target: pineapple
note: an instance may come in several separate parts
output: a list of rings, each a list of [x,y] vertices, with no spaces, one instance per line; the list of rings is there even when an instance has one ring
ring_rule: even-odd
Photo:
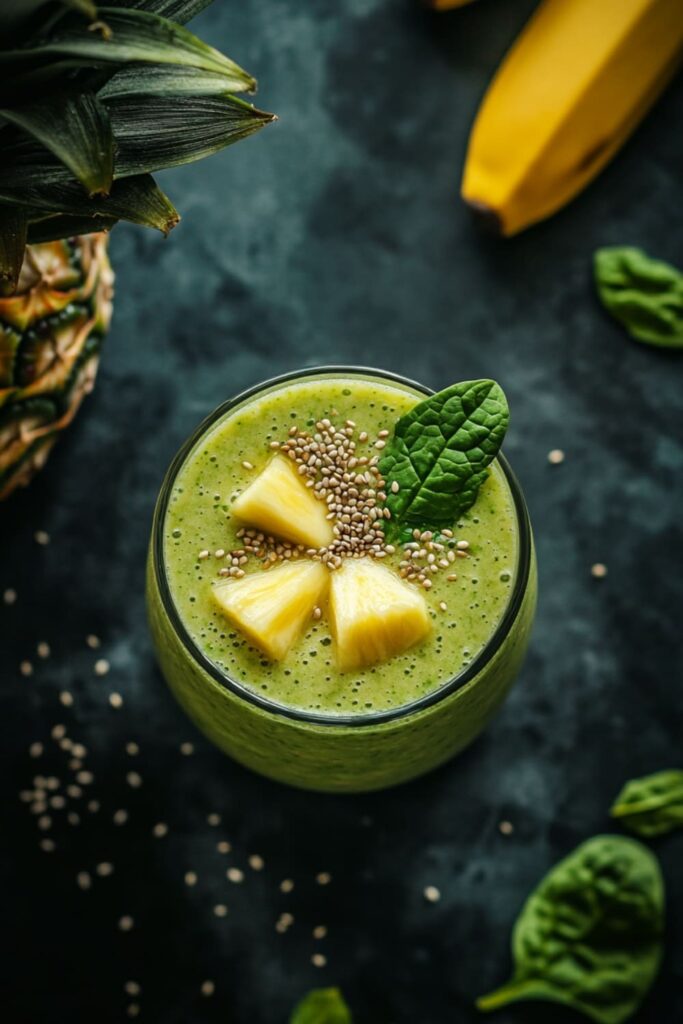
[[[104,234],[120,219],[168,232],[180,219],[175,207],[154,181],[151,172],[197,160],[255,132],[275,118],[233,95],[255,90],[255,80],[231,60],[193,35],[182,25],[212,0],[110,0],[99,13],[93,0],[53,0],[49,4],[0,2],[0,402],[0,499],[29,481],[93,384],[99,351],[111,314],[112,280]]]
[[[283,561],[283,563],[268,572],[262,570],[239,579],[227,579],[214,585],[213,596],[223,614],[260,650],[271,660],[282,660],[301,635],[307,622],[323,597],[329,581],[329,572],[319,561]]]
[[[333,542],[334,535],[331,523],[327,518],[327,506],[311,493],[289,460],[280,455],[275,455],[254,481],[233,503],[232,510],[237,517],[265,532],[307,547],[324,548]]]
[[[414,587],[400,579],[394,572],[369,557],[357,559],[346,559],[341,567],[332,574],[330,601],[330,613],[332,630],[336,640],[338,666],[341,672],[364,667],[387,660],[424,639],[432,628],[425,599]]]

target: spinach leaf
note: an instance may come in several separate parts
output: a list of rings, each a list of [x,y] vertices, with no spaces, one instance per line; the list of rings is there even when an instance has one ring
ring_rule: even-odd
[[[301,1000],[295,1008],[290,1018],[290,1024],[352,1024],[351,1013],[338,988],[314,989]]]
[[[619,820],[629,830],[643,837],[653,837],[665,834],[677,827],[683,827],[683,770],[666,770],[627,782],[617,797],[610,811],[612,817]]]
[[[604,306],[626,329],[633,338],[648,344],[664,347],[683,347],[683,273],[667,263],[650,258],[642,250],[631,247],[611,247],[597,250],[594,256],[594,275],[599,296]]]
[[[479,380],[458,383],[428,398],[398,420],[391,440],[378,466],[386,482],[386,505],[390,511],[389,532],[394,533],[408,526],[437,529],[450,525],[474,503],[479,488],[488,475],[487,468],[499,451],[508,426],[509,414],[506,398],[500,386],[492,380]],[[395,494],[392,484],[399,485]]]
[[[548,873],[526,902],[514,928],[512,946],[515,968],[512,979],[498,990],[477,1000],[477,1007],[486,1012],[520,1000],[545,1000],[560,1003],[581,1012],[599,1024],[621,1024],[636,1011],[656,976],[661,959],[664,906],[664,886],[657,860],[647,848],[633,839],[603,834],[586,841]]]

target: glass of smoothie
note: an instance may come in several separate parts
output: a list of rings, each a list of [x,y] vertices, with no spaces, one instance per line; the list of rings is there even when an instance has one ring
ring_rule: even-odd
[[[518,673],[529,641],[536,601],[536,571],[530,523],[521,489],[502,453],[491,461],[471,507],[440,531],[409,529],[389,541],[386,484],[377,474],[396,423],[434,392],[395,374],[372,369],[336,366],[293,372],[258,385],[224,403],[201,424],[178,452],[166,475],[155,509],[147,572],[147,606],[154,646],[163,675],[183,709],[209,738],[238,762],[273,779],[302,788],[338,792],[375,790],[401,783],[435,768],[472,743],[498,710]],[[388,499],[398,497],[399,483],[392,483]]]

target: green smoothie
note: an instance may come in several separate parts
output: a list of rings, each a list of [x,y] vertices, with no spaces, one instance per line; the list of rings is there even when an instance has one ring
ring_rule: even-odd
[[[157,508],[148,575],[148,606],[161,669],[182,705],[212,739],[243,763],[274,778],[305,787],[334,790],[361,790],[386,786],[424,772],[472,741],[502,700],[522,660],[533,616],[535,579],[528,524],[521,496],[503,460],[495,460],[473,506],[453,524],[436,556],[444,566],[432,574],[424,594],[433,628],[423,641],[384,662],[346,672],[338,671],[334,639],[324,606],[281,662],[267,659],[222,615],[211,594],[224,564],[224,552],[240,549],[244,523],[231,512],[232,504],[268,462],[275,442],[286,440],[292,427],[315,430],[316,421],[352,422],[360,439],[358,451],[373,455],[373,440],[424,398],[424,392],[409,383],[381,375],[349,370],[306,374],[272,383],[219,411],[198,432],[171,467]],[[399,543],[382,562],[398,574],[411,554]],[[260,571],[257,559],[244,559],[244,572]]]

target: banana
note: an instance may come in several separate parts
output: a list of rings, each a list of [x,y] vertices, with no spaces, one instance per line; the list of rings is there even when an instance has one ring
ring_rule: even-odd
[[[462,197],[473,209],[488,216],[503,235],[510,236],[553,214],[581,191],[598,174],[631,133],[675,73],[683,53],[683,0],[543,0],[501,65],[484,98],[471,132],[461,188]]]

